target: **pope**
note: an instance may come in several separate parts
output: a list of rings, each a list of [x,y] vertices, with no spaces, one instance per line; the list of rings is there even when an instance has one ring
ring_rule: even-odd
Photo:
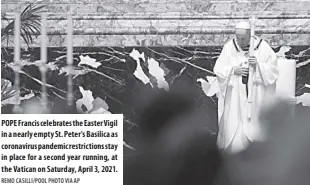
[[[266,98],[271,96],[275,93],[276,87],[276,83],[279,73],[277,67],[277,57],[275,53],[266,41],[254,35],[251,35],[251,26],[247,21],[242,21],[235,26],[235,37],[227,42],[224,46],[218,58],[214,67],[214,72],[217,77],[220,89],[219,104],[219,131],[217,141],[219,148],[231,153],[235,153],[243,150],[253,141],[263,138],[263,129],[258,119],[259,109]],[[249,51],[251,38],[253,41],[252,49],[253,53],[250,57]],[[250,109],[251,119],[247,118]],[[254,72],[250,73],[250,67]],[[247,103],[251,100],[251,104]]]

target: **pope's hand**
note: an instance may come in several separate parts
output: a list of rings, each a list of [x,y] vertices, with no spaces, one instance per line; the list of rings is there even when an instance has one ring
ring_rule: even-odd
[[[249,69],[245,67],[237,66],[234,68],[234,74],[237,75],[247,76],[249,73]]]
[[[254,67],[257,63],[257,58],[253,56],[249,57],[249,61],[248,59],[250,65],[254,65]]]

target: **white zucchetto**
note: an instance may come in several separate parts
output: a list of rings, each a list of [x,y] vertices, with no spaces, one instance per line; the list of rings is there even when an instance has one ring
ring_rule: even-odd
[[[239,22],[236,26],[235,28],[238,29],[251,29],[251,27],[249,23],[245,21],[241,21],[243,22]]]

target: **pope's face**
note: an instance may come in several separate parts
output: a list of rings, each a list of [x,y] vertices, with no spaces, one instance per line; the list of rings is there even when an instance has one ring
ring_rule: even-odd
[[[244,47],[249,45],[250,44],[250,40],[251,34],[250,30],[244,29],[237,29],[235,30],[236,38],[237,42],[240,47]]]

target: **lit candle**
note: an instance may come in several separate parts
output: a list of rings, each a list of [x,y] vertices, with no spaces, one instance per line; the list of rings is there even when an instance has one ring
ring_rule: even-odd
[[[20,113],[20,105],[19,107],[20,101],[20,80],[19,71],[21,67],[20,66],[20,51],[21,45],[20,47],[21,25],[21,17],[19,12],[15,14],[14,31],[14,58],[15,76],[14,89],[16,90],[15,99],[15,104],[13,112],[16,113]]]
[[[67,98],[67,102],[69,106],[72,106],[73,104],[73,86],[72,77],[73,53],[73,21],[72,14],[71,11],[68,15],[67,19],[68,19],[67,39],[67,66],[69,70],[67,85],[68,87]]]
[[[289,98],[290,99],[295,97],[295,93],[296,75],[296,61],[292,59],[280,58],[279,57],[277,62],[278,64],[279,75],[277,83],[277,88],[276,86],[277,91],[277,95],[281,96],[285,98]]]
[[[73,21],[72,14],[70,13],[67,18],[68,20],[67,37],[67,44],[68,42],[67,49],[67,63],[70,67],[73,63]]]
[[[41,66],[40,66],[42,81],[42,91],[41,93],[42,103],[45,107],[47,105],[46,84],[46,75],[47,67],[46,69],[47,57],[47,29],[46,14],[42,14],[41,17],[42,18],[41,23]]]
[[[288,119],[294,120],[295,116],[295,110],[296,100],[295,96],[296,72],[296,61],[292,59],[287,59],[283,57],[279,58],[278,58],[277,62],[278,72],[279,70],[279,75],[276,86],[276,95],[279,97],[284,98],[287,102],[288,103],[292,105],[292,106],[289,113],[287,113]]]

